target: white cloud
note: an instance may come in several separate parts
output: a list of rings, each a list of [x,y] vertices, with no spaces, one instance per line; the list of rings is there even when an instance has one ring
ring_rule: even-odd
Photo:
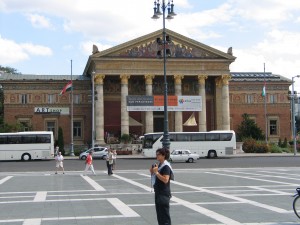
[[[43,28],[52,29],[55,27],[49,22],[51,21],[47,18],[43,16],[36,14],[29,14],[28,13],[27,18],[35,28]]]
[[[30,43],[23,43],[25,44],[20,44],[20,47],[26,52],[31,55],[48,56],[52,55],[52,50],[48,47],[43,46],[39,45],[34,45]]]
[[[282,75],[291,79],[291,77],[300,74],[300,53],[297,49],[298,46],[300,46],[300,33],[294,33],[286,31],[273,30],[268,33],[264,40],[261,41],[253,46],[246,49],[233,49],[233,54],[237,57],[236,61],[232,64],[231,69],[233,71],[242,71],[246,72],[257,71],[263,71],[263,63],[266,63],[266,71],[271,72]]]
[[[295,17],[298,13],[297,12],[300,8],[300,1],[286,0],[288,1],[276,0],[250,0],[252,1],[246,0],[229,0],[230,4],[235,7],[239,16],[241,17],[271,25],[277,25],[277,24],[288,20]]]
[[[38,45],[34,45],[29,43],[23,43],[19,44],[11,40],[0,38],[0,50],[1,48],[0,55],[0,61],[2,65],[16,63],[30,59],[30,56],[33,55],[47,56],[52,55],[52,52],[50,48]]]

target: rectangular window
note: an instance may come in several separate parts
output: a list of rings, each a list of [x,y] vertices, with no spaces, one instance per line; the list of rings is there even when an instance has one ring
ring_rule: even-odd
[[[247,94],[246,97],[246,103],[251,104],[254,102],[254,98],[252,94]]]
[[[74,94],[73,97],[73,103],[76,104],[80,104],[80,95],[78,94]]]
[[[47,127],[47,131],[52,131],[53,132],[53,136],[56,137],[55,134],[55,122],[51,121],[47,121],[46,125]]]
[[[270,125],[269,129],[270,127],[270,135],[277,135],[278,133],[277,120],[270,120],[269,124],[270,123],[269,127]]]
[[[55,103],[55,94],[48,94],[48,103],[51,104]]]
[[[21,104],[27,104],[28,102],[28,95],[26,94],[21,94]]]
[[[30,121],[26,120],[27,121],[19,121],[19,122],[23,127],[23,131],[30,131]]]
[[[76,123],[74,120],[73,125],[73,137],[76,138],[81,138],[82,136],[82,125],[80,121],[76,121]]]
[[[273,94],[268,95],[271,97],[269,97],[270,99],[270,103],[277,103],[277,95]]]

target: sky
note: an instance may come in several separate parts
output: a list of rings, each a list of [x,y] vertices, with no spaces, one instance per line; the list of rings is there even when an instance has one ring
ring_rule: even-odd
[[[23,74],[66,75],[71,74],[71,59],[72,61],[72,75],[79,75],[83,73],[88,58],[92,53],[93,44],[97,45],[100,51],[123,43],[158,30],[162,28],[162,19],[152,20],[154,0],[0,0],[0,65],[13,67]],[[231,72],[263,72],[265,63],[265,71],[281,75],[290,79],[295,78],[295,90],[300,92],[300,78],[294,76],[300,75],[300,0],[174,0],[174,10],[177,15],[170,21],[166,21],[166,28],[222,51],[226,52],[229,47],[233,47],[233,55],[238,58],[230,66]]]

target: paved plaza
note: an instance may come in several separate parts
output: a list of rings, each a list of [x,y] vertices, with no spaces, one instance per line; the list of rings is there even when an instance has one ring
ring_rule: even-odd
[[[0,173],[0,224],[11,225],[97,225],[101,224],[108,225],[118,224],[135,225],[157,225],[154,204],[154,195],[150,186],[150,178],[147,170],[134,171],[124,170],[115,172],[114,176],[109,176],[103,171],[98,171],[96,176],[90,175],[84,177],[80,171],[67,171],[65,175],[60,174],[56,175],[52,172],[23,172]],[[295,191],[295,188],[299,186],[300,168],[281,168],[274,168],[184,169],[175,170],[175,180],[172,184],[171,214],[173,225],[221,225],[225,224],[232,225],[295,225],[300,223],[292,210],[292,195]]]

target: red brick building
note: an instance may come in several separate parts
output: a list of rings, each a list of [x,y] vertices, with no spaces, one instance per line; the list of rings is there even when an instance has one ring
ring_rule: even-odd
[[[242,114],[247,113],[252,117],[265,133],[267,123],[267,133],[269,141],[275,141],[286,138],[290,140],[291,134],[290,111],[290,103],[287,94],[292,81],[279,75],[274,75],[270,73],[230,73],[229,66],[235,59],[230,49],[225,53],[171,31],[166,31],[172,38],[171,47],[175,53],[167,62],[167,77],[170,96],[202,96],[202,111],[169,112],[169,131],[195,131],[231,129],[236,130],[242,119]],[[73,76],[73,133],[74,145],[82,145],[92,142],[92,105],[91,100],[92,86],[94,85],[96,93],[94,125],[96,143],[104,144],[107,134],[117,136],[126,133],[141,135],[148,131],[157,132],[163,130],[163,111],[126,111],[126,97],[137,95],[142,96],[163,95],[163,64],[156,56],[157,45],[156,40],[162,31],[160,30],[101,52],[94,46],[93,53],[88,60],[83,75]],[[71,91],[60,97],[59,93],[72,77],[61,75],[16,75],[1,73],[0,82],[4,92],[4,119],[6,123],[21,123],[31,130],[52,130],[57,139],[58,128],[62,127],[66,146],[71,142]],[[261,95],[265,79],[267,85],[266,106],[266,122],[265,115],[264,99]],[[184,124],[193,113],[195,117],[196,126],[184,126]]]

